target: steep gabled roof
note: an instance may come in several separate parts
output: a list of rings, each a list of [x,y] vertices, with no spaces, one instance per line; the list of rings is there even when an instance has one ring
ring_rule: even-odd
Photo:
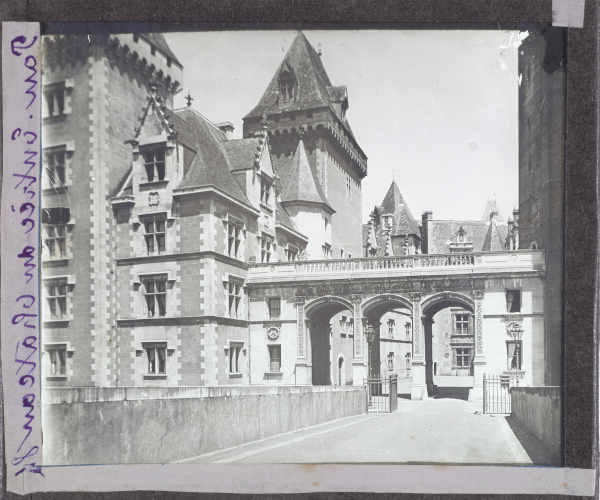
[[[413,216],[408,206],[395,181],[393,181],[381,205],[375,208],[381,213],[378,215],[393,214],[393,219],[392,236],[403,234],[415,234],[420,236],[419,224]]]
[[[333,87],[320,57],[302,32],[299,32],[256,107],[244,118],[256,117],[283,111],[288,111],[329,107],[344,124],[351,136],[353,134],[342,110],[341,102],[345,101],[347,106],[347,89],[343,86]],[[290,71],[296,81],[297,94],[294,99],[287,101],[280,100],[279,83],[279,77],[282,71]]]
[[[242,139],[225,141],[222,144],[229,162],[232,171],[253,168],[256,157],[255,153],[258,151],[261,145],[258,138],[250,138],[246,139]]]
[[[223,141],[227,141],[224,133],[200,114],[190,109],[181,109],[173,112],[174,127],[178,134],[178,139],[181,144],[196,152],[191,164],[178,187],[183,188],[213,186],[228,194],[234,198],[246,204],[250,204],[247,198],[231,174],[227,155],[223,146]]]
[[[497,220],[500,222],[507,222],[503,214],[500,210],[498,205],[495,199],[490,201],[488,198],[481,221],[484,222],[490,222],[490,215],[493,210],[498,212]]]
[[[314,172],[309,163],[304,144],[302,140],[299,140],[296,151],[292,160],[285,172],[278,172],[283,181],[283,188],[281,198],[282,203],[298,201],[303,202],[319,203],[325,205],[330,211],[334,211],[330,205],[318,181]]]
[[[499,231],[495,220],[491,220],[489,225],[487,234],[481,249],[483,251],[499,251],[504,250],[504,241]]]

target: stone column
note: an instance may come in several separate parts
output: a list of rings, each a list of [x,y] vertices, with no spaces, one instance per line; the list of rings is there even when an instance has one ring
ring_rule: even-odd
[[[305,297],[295,297],[297,317],[297,358],[295,370],[296,372],[296,385],[305,385],[310,384],[309,369],[307,361],[307,344],[306,340],[307,334],[307,330],[305,322]]]
[[[424,347],[422,331],[421,304],[421,292],[411,293],[413,326],[413,340],[412,379],[411,396],[411,400],[424,400],[428,399],[426,380],[424,352]]]
[[[353,385],[363,385],[365,377],[367,378],[364,351],[363,328],[362,307],[361,309],[362,296],[358,295],[353,295],[351,298],[353,305],[354,333],[353,370]]]
[[[425,360],[426,382],[428,396],[433,396],[433,388],[434,384],[433,379],[432,333],[432,326],[434,322],[433,319],[422,316],[423,334],[423,342],[425,345]]]
[[[483,401],[483,377],[486,367],[486,362],[483,353],[483,322],[482,305],[485,293],[485,290],[474,290],[472,294],[475,301],[475,319],[474,323],[475,355],[473,361],[474,387],[469,392],[469,401]]]

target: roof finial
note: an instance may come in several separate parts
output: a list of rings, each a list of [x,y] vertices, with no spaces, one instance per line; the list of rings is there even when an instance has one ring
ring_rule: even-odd
[[[297,131],[297,133],[299,137],[300,140],[303,140],[305,136],[306,132],[304,126],[300,126]]]
[[[187,107],[190,108],[191,106],[192,101],[194,100],[191,96],[190,92],[188,92],[188,94],[185,98],[187,102]]]
[[[318,45],[318,55],[321,56],[322,54],[321,42],[319,42]]]
[[[269,122],[268,122],[266,113],[262,115],[262,118],[259,124],[262,130],[265,131],[269,128],[268,127]]]

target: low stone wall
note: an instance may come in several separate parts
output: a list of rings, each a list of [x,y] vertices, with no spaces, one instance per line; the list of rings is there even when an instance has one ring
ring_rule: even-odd
[[[44,447],[43,464],[50,465],[137,463],[168,463],[231,447],[340,418],[366,412],[366,396],[364,387],[345,387],[279,386],[275,387],[191,387],[159,388],[44,388],[42,394],[42,416]]]
[[[511,414],[526,427],[554,453],[557,457],[561,457],[562,421],[561,394],[561,387],[512,387],[511,392]]]

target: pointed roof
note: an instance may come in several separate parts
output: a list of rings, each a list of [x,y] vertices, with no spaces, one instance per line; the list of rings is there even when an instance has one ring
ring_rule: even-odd
[[[345,86],[333,87],[323,65],[321,58],[302,32],[300,31],[293,42],[284,59],[278,68],[258,104],[245,118],[296,110],[329,107],[345,125],[352,136],[352,131],[341,108],[347,108],[347,90]],[[295,98],[288,101],[280,100],[279,77],[283,71],[289,71],[295,80],[297,92]]]
[[[377,209],[381,211],[379,215],[389,214],[393,214],[392,236],[403,234],[413,234],[420,235],[419,225],[413,216],[408,206],[395,181],[393,181],[381,204]]]
[[[310,166],[303,141],[300,138],[294,156],[286,172],[281,172],[280,174],[283,181],[283,190],[281,196],[281,203],[298,201],[324,204],[333,214],[334,210],[329,203],[313,170]]]
[[[161,33],[140,33],[139,36],[147,41],[152,45],[154,45],[157,49],[170,58],[177,64],[182,67],[182,65],[177,58],[170,48],[163,34]]]
[[[227,155],[222,142],[227,140],[225,134],[207,119],[192,109],[188,108],[174,111],[172,116],[175,130],[178,134],[178,141],[183,145],[192,150],[195,154],[191,164],[177,189],[196,187],[213,186],[245,204],[250,205],[250,203],[231,173]]]
[[[498,216],[497,218],[499,222],[506,222],[506,220],[498,205],[496,200],[489,200],[488,198],[481,221],[486,222],[490,221],[490,215],[492,211],[498,211]]]
[[[500,251],[504,250],[504,241],[499,231],[495,220],[491,220],[489,226],[488,231],[481,250],[484,251]]]

